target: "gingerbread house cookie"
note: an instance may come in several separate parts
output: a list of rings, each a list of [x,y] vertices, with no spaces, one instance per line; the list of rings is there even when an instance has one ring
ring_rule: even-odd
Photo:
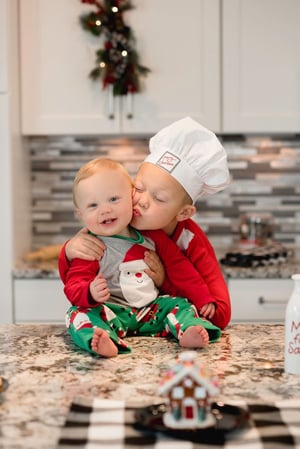
[[[163,421],[166,427],[181,429],[204,428],[216,425],[214,416],[211,412],[211,403],[212,399],[219,391],[217,380],[206,366],[196,362],[196,357],[197,353],[194,351],[185,351],[180,354],[176,363],[171,369],[165,372],[162,378],[159,393],[163,396],[167,397],[168,401],[167,410],[163,417]]]

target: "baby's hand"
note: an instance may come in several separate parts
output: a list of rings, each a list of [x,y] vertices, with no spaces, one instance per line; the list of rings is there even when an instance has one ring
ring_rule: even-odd
[[[98,273],[94,280],[90,283],[90,287],[89,287],[91,295],[95,302],[102,303],[109,299],[110,295],[109,289],[108,289],[106,280],[103,277],[101,273]]]
[[[199,311],[200,315],[204,317],[205,318],[210,319],[214,316],[216,308],[214,303],[208,303],[201,307],[201,308]]]

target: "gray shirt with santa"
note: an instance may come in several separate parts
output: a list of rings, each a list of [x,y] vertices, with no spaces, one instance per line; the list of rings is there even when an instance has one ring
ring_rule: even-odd
[[[158,297],[159,293],[152,279],[144,271],[147,266],[143,259],[145,251],[151,250],[155,250],[155,243],[151,238],[141,235],[138,231],[134,230],[136,234],[136,238],[129,238],[117,235],[108,237],[104,236],[98,236],[106,246],[104,255],[99,263],[101,273],[106,280],[110,293],[110,298],[108,302],[127,306],[140,308],[146,306]]]

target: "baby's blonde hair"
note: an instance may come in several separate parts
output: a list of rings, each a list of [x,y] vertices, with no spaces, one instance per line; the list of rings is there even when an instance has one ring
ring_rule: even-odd
[[[129,174],[122,164],[116,161],[110,159],[102,158],[98,158],[91,160],[81,167],[77,173],[74,180],[72,194],[73,192],[73,203],[77,208],[76,195],[76,189],[79,183],[83,180],[88,178],[103,169],[109,169],[107,170],[117,171],[123,174],[128,180],[132,187],[133,185],[132,179],[131,179]]]

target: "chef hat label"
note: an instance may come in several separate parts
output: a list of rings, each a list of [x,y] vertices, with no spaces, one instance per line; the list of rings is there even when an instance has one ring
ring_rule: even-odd
[[[206,197],[224,189],[230,183],[230,177],[227,164],[227,156],[223,147],[215,134],[198,123],[189,117],[179,120],[164,128],[151,138],[149,146],[150,154],[146,157],[145,162],[152,163],[165,170],[178,181],[190,196],[194,202],[199,198]]]
[[[157,165],[161,167],[167,171],[171,173],[176,167],[180,162],[182,160],[170,152],[168,151],[166,151],[159,159],[156,164]]]

